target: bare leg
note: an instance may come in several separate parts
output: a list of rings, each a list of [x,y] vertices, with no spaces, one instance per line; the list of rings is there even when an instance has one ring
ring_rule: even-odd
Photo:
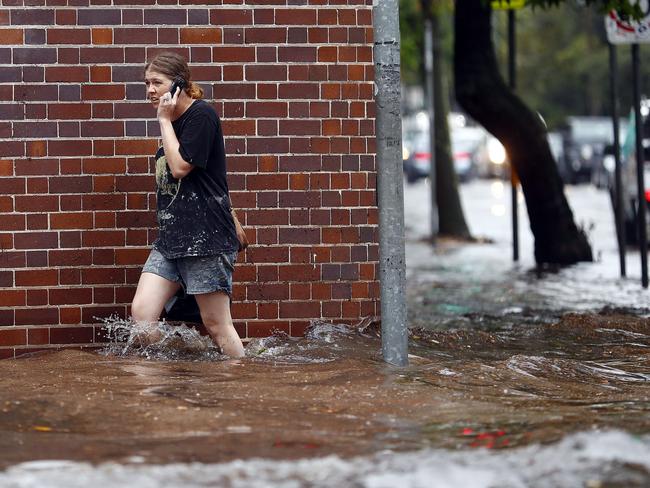
[[[232,358],[236,358],[243,357],[245,353],[242,342],[233,325],[230,310],[230,300],[228,294],[221,292],[213,292],[215,293],[199,294],[195,295],[196,300],[199,307],[203,323],[213,339],[220,347],[223,353]]]
[[[166,302],[177,292],[180,287],[179,283],[170,281],[157,275],[152,273],[145,272],[141,274],[138,285],[131,308],[131,314],[135,323],[148,329],[146,336],[141,338],[141,343],[150,344],[160,340],[160,332],[152,325],[159,320],[161,313]]]

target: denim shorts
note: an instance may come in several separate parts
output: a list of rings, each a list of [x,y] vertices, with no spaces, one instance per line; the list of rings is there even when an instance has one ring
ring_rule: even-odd
[[[218,291],[232,295],[232,276],[237,256],[237,252],[224,253],[211,256],[187,257],[172,259],[165,258],[155,247],[151,252],[144,266],[142,271],[155,274],[173,282],[179,282],[183,287],[186,293],[192,295],[210,293]]]

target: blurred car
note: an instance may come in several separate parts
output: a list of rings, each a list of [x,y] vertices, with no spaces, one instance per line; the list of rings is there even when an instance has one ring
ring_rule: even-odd
[[[507,154],[505,148],[498,139],[490,134],[487,134],[475,149],[475,157],[478,175],[483,178],[505,178],[508,174],[508,165]]]
[[[614,146],[613,143],[605,145],[603,150],[603,154],[592,171],[591,181],[598,189],[609,189],[613,184],[615,167]],[[619,141],[624,141],[627,133],[628,122],[626,121],[619,124]],[[621,154],[621,161],[622,159],[622,152]]]
[[[637,167],[635,121],[633,110],[629,117],[629,121],[626,125],[627,129],[621,151],[622,200],[624,227],[627,243],[637,244],[639,240],[637,225],[637,218],[640,204],[646,205],[646,217],[647,235],[650,236],[650,113],[650,100],[644,99],[641,103],[643,160],[644,188],[640,203],[637,180]],[[616,207],[616,188],[611,178],[610,192],[614,210]]]
[[[429,131],[428,116],[423,111],[408,119],[403,119],[402,127],[403,137],[403,168],[408,182],[412,183],[418,180],[429,176],[431,165],[430,136]],[[470,181],[476,174],[476,166],[474,158],[476,147],[486,134],[482,128],[464,126],[464,117],[452,112],[449,119],[451,143],[451,148],[455,171],[461,182]]]
[[[410,149],[403,151],[403,168],[408,183],[413,183],[422,178],[428,177],[430,173],[431,163],[430,143],[429,138],[429,131],[413,133],[410,136],[409,143]]]
[[[602,159],[604,155],[604,147],[613,142],[613,131],[611,117],[572,116],[568,117],[565,125],[562,130],[562,135],[564,143],[564,157],[559,168],[561,176],[565,182],[573,184],[592,181],[592,173],[602,165]]]
[[[476,157],[476,153],[477,149],[487,136],[486,131],[481,127],[469,127],[459,127],[452,129],[450,134],[451,140],[451,147],[455,170],[461,182],[466,182],[477,176],[478,172]]]

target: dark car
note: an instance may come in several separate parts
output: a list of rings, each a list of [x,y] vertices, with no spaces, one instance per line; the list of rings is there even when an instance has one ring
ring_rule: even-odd
[[[566,124],[562,131],[562,135],[564,143],[564,156],[559,163],[560,174],[565,182],[573,184],[592,181],[594,172],[598,171],[601,166],[605,147],[613,142],[613,126],[611,118],[605,117],[588,117],[575,116],[567,118]]]

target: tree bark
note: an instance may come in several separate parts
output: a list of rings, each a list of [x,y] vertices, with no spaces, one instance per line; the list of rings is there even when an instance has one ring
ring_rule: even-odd
[[[438,208],[439,226],[439,235],[464,239],[471,239],[471,234],[467,225],[461,203],[458,187],[458,177],[455,171],[451,148],[448,123],[449,106],[445,80],[445,69],[441,47],[441,38],[439,17],[441,13],[433,12],[431,17],[433,32],[433,67],[434,119],[435,126],[434,135],[435,144],[432,153],[436,174],[436,200]]]
[[[457,0],[455,10],[455,29],[454,64],[456,97],[461,106],[476,120],[503,143],[520,180],[525,198],[531,228],[534,238],[534,254],[537,265],[546,264],[570,265],[580,261],[593,261],[592,252],[584,232],[575,225],[572,212],[565,197],[561,180],[546,137],[546,130],[540,118],[527,107],[509,88],[500,75],[492,41],[490,3],[483,0]]]

